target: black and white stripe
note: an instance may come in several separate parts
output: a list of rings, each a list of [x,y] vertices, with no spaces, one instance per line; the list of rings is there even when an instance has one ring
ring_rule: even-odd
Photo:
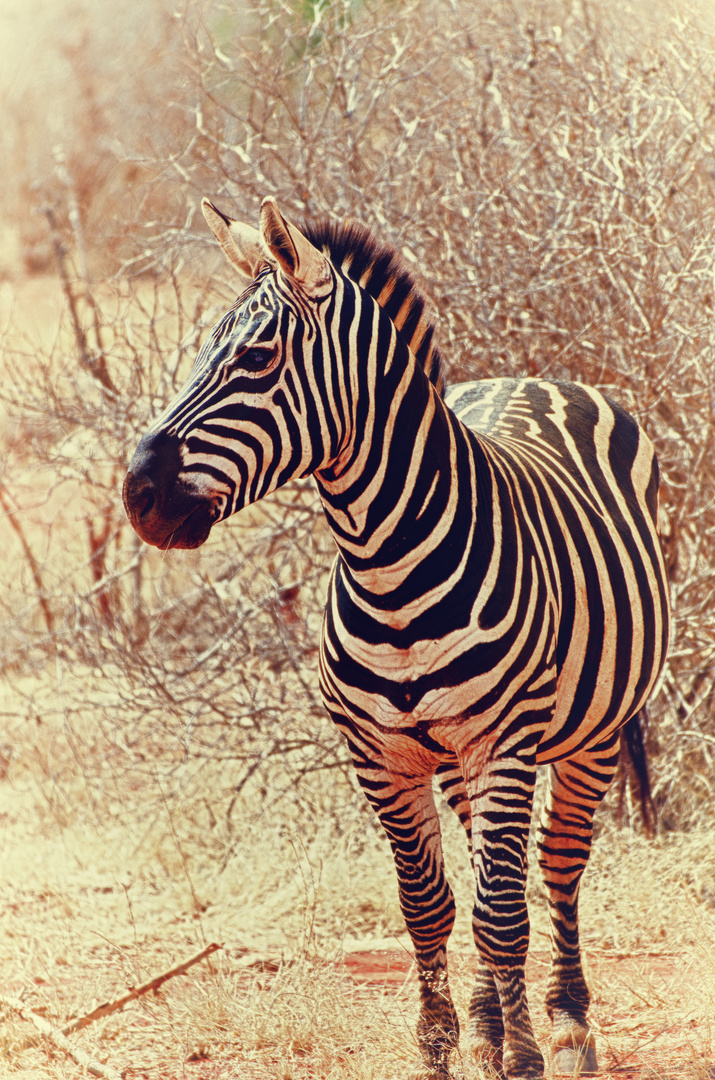
[[[319,226],[298,231],[266,200],[258,232],[205,205],[206,217],[231,261],[253,281],[204,345],[187,385],[141,441],[125,483],[125,504],[138,534],[158,547],[193,547],[203,542],[213,524],[297,476],[314,475],[339,552],[330,582],[320,654],[321,683],[326,706],[347,740],[362,787],[385,828],[395,857],[402,908],[416,951],[421,991],[420,1041],[427,1075],[444,1078],[459,1029],[447,979],[446,944],[454,919],[454,900],[445,876],[432,783],[434,776],[469,834],[476,880],[474,934],[481,960],[468,1029],[477,1058],[501,1063],[509,1080],[542,1077],[544,1063],[531,1029],[523,981],[529,929],[525,898],[526,850],[537,764],[550,763],[551,785],[537,841],[553,922],[553,968],[547,996],[558,1068],[595,1071],[595,1055],[586,1021],[589,997],[578,956],[578,884],[589,853],[593,814],[617,768],[620,727],[638,715],[663,665],[668,639],[668,599],[657,530],[658,469],[652,446],[633,418],[593,389],[553,381],[496,379],[453,387],[443,398],[440,360],[422,298],[394,255],[359,226]]]

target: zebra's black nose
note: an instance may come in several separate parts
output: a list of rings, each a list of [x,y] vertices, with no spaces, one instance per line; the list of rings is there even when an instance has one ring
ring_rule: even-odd
[[[152,516],[159,508],[159,501],[155,483],[151,476],[144,475],[139,471],[134,470],[130,467],[124,482],[123,497],[125,508],[129,517],[133,524],[137,521],[144,522],[151,522]]]
[[[130,464],[123,486],[123,500],[131,525],[145,542],[163,549],[175,547],[190,548],[198,547],[205,541],[218,514],[215,500],[197,485],[195,479],[182,473],[183,465],[180,451],[181,443],[177,437],[161,432],[143,437]]]
[[[179,450],[180,443],[177,437],[160,433],[145,436],[139,444],[130,464],[123,486],[123,500],[128,517],[139,535],[148,542],[160,545],[171,522],[165,520],[176,515],[166,512],[172,501],[182,463]]]

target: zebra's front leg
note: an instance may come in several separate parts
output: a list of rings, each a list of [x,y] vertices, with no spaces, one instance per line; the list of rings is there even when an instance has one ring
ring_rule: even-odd
[[[449,1054],[458,1044],[459,1024],[449,989],[446,946],[454,922],[455,908],[453,894],[445,875],[439,821],[432,790],[433,766],[429,768],[405,760],[400,763],[399,770],[366,762],[355,754],[355,765],[361,784],[389,839],[397,871],[400,905],[414,947],[419,978],[420,1006],[417,1033],[423,1064],[414,1076],[431,1080],[446,1080],[449,1076]]]
[[[502,1064],[504,1030],[501,1005],[494,980],[490,970],[480,958],[469,1009],[469,1024],[467,1029],[468,1047],[474,1060],[480,1065],[488,1065],[499,1070]],[[472,856],[471,806],[460,767],[456,757],[439,765],[436,775],[444,798],[456,815],[466,832],[470,857]]]
[[[590,854],[593,816],[615,773],[618,764],[619,736],[616,732],[607,743],[551,766],[548,795],[539,828],[538,839],[539,860],[548,895],[552,932],[552,959],[546,997],[547,1010],[552,1022],[552,1039],[556,1072],[568,1075],[591,1075],[597,1072],[596,1050],[587,1020],[590,995],[582,970],[578,924],[578,896],[581,877]]]
[[[543,1080],[544,1059],[534,1037],[527,1003],[524,969],[529,939],[529,925],[525,894],[527,864],[526,855],[536,770],[532,754],[527,761],[515,757],[499,758],[483,763],[470,763],[469,756],[463,762],[466,786],[470,797],[476,896],[473,918],[474,937],[481,961],[470,1009],[470,1035],[479,1060],[502,1065],[507,1080]]]

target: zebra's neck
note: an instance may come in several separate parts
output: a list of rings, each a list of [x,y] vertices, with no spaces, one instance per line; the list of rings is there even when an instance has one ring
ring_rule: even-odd
[[[464,561],[473,549],[477,509],[474,447],[465,429],[444,403],[399,334],[391,331],[388,351],[363,393],[369,394],[368,402],[354,408],[346,450],[330,467],[315,474],[327,519],[343,558],[341,572],[345,586],[360,595],[363,608],[368,597],[403,620],[414,617],[411,600],[424,605],[445,595],[464,572]],[[424,571],[437,583],[440,596],[424,594]],[[438,561],[437,574],[427,569]]]

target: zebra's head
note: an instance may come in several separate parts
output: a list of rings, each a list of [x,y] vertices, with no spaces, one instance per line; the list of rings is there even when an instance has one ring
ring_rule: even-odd
[[[309,236],[287,221],[270,198],[262,203],[259,230],[228,218],[205,199],[201,208],[227,258],[251,284],[214,328],[200,351],[188,381],[168,408],[155,420],[138,445],[125,479],[123,497],[130,521],[143,540],[160,548],[195,548],[205,541],[213,524],[257,500],[293,478],[328,469],[339,472],[341,460],[348,457],[361,437],[355,403],[367,374],[354,372],[345,360],[352,351],[370,352],[369,342],[382,318],[390,335],[403,339],[402,348],[420,345],[422,367],[439,387],[439,352],[431,345],[432,329],[423,317],[424,304],[390,249],[379,247],[362,226],[317,226]],[[408,336],[397,334],[396,327],[409,322]]]

